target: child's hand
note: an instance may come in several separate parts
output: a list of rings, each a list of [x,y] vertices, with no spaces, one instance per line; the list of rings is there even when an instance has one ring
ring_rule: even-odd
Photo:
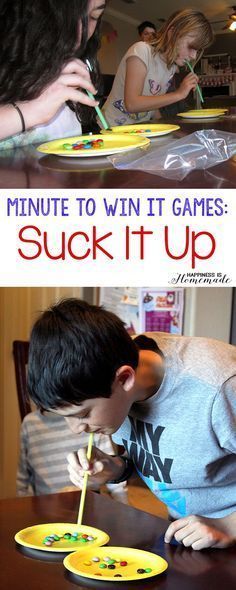
[[[191,90],[195,90],[198,82],[198,78],[197,74],[189,73],[182,81],[177,91],[179,95],[180,99],[182,99],[186,98]]]
[[[107,481],[119,478],[124,470],[124,462],[117,456],[114,457],[104,453],[99,449],[93,446],[92,457],[89,463],[86,455],[87,449],[83,448],[79,449],[77,453],[71,453],[67,456],[68,464],[68,469],[71,480],[73,484],[81,489],[83,485],[83,480],[85,472],[88,471],[89,475],[88,482],[88,487],[92,488],[96,486],[104,485]]]
[[[40,124],[44,124],[50,121],[64,103],[69,100],[87,105],[93,107],[97,104],[96,100],[91,99],[83,90],[87,90],[94,94],[97,92],[91,81],[89,72],[85,64],[77,58],[69,62],[63,68],[57,79],[44,89],[38,98],[25,102],[19,103],[20,108],[24,116],[27,129]]]
[[[191,515],[187,517],[179,519],[170,524],[165,534],[164,542],[169,543],[173,537],[179,542],[180,542],[186,547],[191,547],[196,550],[200,550],[206,548],[225,548],[235,543],[235,539],[227,533],[221,529],[221,525],[224,519],[212,519],[195,515]]]

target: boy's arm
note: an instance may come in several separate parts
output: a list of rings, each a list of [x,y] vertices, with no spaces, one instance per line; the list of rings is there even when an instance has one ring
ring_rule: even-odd
[[[206,548],[225,548],[234,545],[236,542],[236,512],[231,513],[231,514],[221,518],[209,518],[193,515],[179,519],[170,524],[165,534],[165,542],[169,544],[173,537],[179,542],[187,547],[191,547],[196,550],[200,550]]]
[[[124,459],[119,456],[112,456],[102,452],[99,448],[93,447],[91,461],[89,462],[87,458],[86,448],[82,448],[78,449],[77,453],[71,453],[67,456],[68,464],[68,469],[71,481],[78,488],[82,489],[84,475],[87,470],[90,476],[88,481],[88,485],[91,489],[94,484],[102,485],[108,483],[119,483],[127,479],[127,467]]]
[[[194,515],[178,519],[169,526],[166,532],[165,540],[168,544],[173,537],[187,547],[191,547],[197,550],[211,547],[218,548],[226,548],[236,543],[236,512],[234,511],[226,516],[218,518],[210,518]],[[234,375],[224,383],[215,400],[212,412],[212,424],[213,430],[218,441],[219,446],[225,450],[227,456],[231,456],[235,457],[236,451],[236,438],[235,431],[236,409],[236,378]],[[235,503],[235,498],[230,497],[228,502]],[[232,474],[231,483],[233,480],[233,470]]]
[[[223,529],[228,534],[232,536],[236,539],[236,512],[232,512],[232,513],[226,516],[221,519],[218,519],[221,521]]]

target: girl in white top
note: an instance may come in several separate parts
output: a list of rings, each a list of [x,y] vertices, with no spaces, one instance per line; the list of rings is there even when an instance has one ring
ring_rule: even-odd
[[[82,133],[79,118],[78,104],[93,107],[98,103],[92,99],[84,91],[96,92],[86,65],[81,61],[88,57],[92,61],[95,72],[94,82],[97,76],[97,65],[95,57],[98,44],[98,23],[105,7],[106,0],[41,0],[2,0],[0,4],[1,51],[0,58],[0,149],[9,148]],[[71,101],[68,106],[66,101]]]
[[[200,57],[203,51],[213,40],[211,25],[203,14],[193,9],[184,9],[173,14],[155,35],[151,43],[139,42],[131,46],[123,58],[116,74],[111,92],[103,108],[105,116],[110,126],[122,125],[149,121],[160,116],[158,109],[172,104],[186,98],[191,90],[195,90],[198,80],[196,74],[188,73],[177,89],[172,92],[167,92],[177,68],[185,65],[186,60],[194,62]]]

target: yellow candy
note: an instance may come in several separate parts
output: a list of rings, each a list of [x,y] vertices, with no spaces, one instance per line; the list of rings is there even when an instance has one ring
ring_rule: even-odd
[[[86,561],[85,560],[84,565],[88,566],[91,565],[92,562],[90,561]]]

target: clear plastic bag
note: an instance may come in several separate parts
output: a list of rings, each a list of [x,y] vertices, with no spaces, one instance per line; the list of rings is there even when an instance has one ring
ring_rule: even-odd
[[[236,153],[236,133],[221,132],[220,130],[210,129],[212,130],[200,130],[177,140],[170,140],[167,145],[156,146],[151,144],[147,149],[138,149],[122,154],[114,154],[108,158],[116,169],[132,170],[134,169],[147,172],[170,179],[182,180],[186,177],[188,173],[194,170],[204,170],[229,159]]]

